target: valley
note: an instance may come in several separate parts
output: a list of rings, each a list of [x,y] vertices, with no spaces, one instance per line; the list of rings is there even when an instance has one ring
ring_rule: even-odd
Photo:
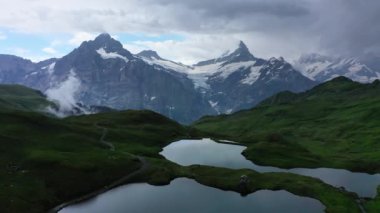
[[[167,161],[157,154],[161,148],[169,142],[181,137],[188,137],[192,130],[187,130],[154,113],[146,112],[135,112],[131,111],[122,114],[89,116],[85,118],[71,118],[67,121],[62,122],[45,118],[41,123],[49,126],[55,123],[55,128],[63,129],[51,135],[39,128],[33,129],[39,136],[33,136],[33,140],[26,140],[31,137],[25,133],[21,136],[14,137],[22,126],[10,128],[2,131],[2,135],[10,135],[3,147],[8,155],[2,155],[2,162],[11,162],[18,168],[7,170],[1,175],[3,184],[1,200],[6,212],[21,212],[31,209],[36,212],[46,211],[54,206],[102,187],[128,174],[138,170],[141,166],[141,162],[135,156],[144,156],[150,165],[149,169],[127,181],[138,182],[147,182],[153,184],[167,184],[176,177],[185,177],[192,178],[203,184],[226,190],[240,191],[237,185],[241,173],[247,174],[253,178],[252,190],[244,193],[249,193],[262,189],[285,189],[297,194],[317,197],[332,196],[323,203],[329,208],[346,208],[347,204],[351,202],[351,208],[356,209],[354,195],[344,194],[337,189],[312,178],[304,178],[300,176],[289,175],[284,176],[280,173],[263,175],[263,182],[258,181],[262,175],[251,170],[234,170],[202,166],[182,167]],[[102,135],[97,128],[86,124],[101,120],[103,126],[108,126],[109,131],[107,140],[112,141],[116,148],[113,152],[98,142]],[[323,190],[321,195],[310,192],[306,193],[304,184],[298,185],[299,181],[305,181],[308,185],[312,183],[319,185]],[[36,120],[43,120],[41,116],[34,115],[24,118],[37,124]],[[335,204],[331,206],[327,203],[333,201],[342,202],[341,206]],[[270,181],[269,177],[279,180],[284,179],[284,183]],[[66,132],[69,124],[74,130]],[[291,186],[299,186],[294,189],[287,189]],[[16,137],[21,141],[17,143]],[[119,184],[125,184],[126,182],[119,182]],[[83,137],[83,134],[90,136]]]
[[[339,168],[376,174],[378,151],[374,148],[377,128],[375,115],[377,104],[371,104],[369,109],[360,103],[376,103],[378,83],[360,84],[341,77],[299,94],[281,93],[266,100],[255,108],[230,115],[203,118],[190,126],[184,126],[151,111],[118,111],[60,118],[44,113],[38,113],[39,106],[46,106],[45,98],[38,98],[23,105],[27,110],[11,110],[1,107],[1,179],[0,202],[5,212],[37,212],[46,211],[76,198],[90,198],[98,193],[88,197],[84,195],[98,191],[104,193],[111,188],[128,183],[144,182],[155,185],[165,185],[177,178],[190,178],[203,185],[247,195],[262,190],[285,190],[295,195],[313,198],[322,203],[326,212],[360,212],[363,207],[368,212],[375,212],[377,199],[370,195],[355,194],[349,187],[346,189],[333,186],[314,177],[292,174],[280,169],[267,173],[260,173],[258,167],[244,168],[209,165],[177,164],[164,158],[160,153],[171,142],[183,139],[196,139],[208,137],[236,141],[247,146],[243,153],[247,158],[257,164],[287,168],[303,167],[308,168]],[[344,131],[349,121],[339,122],[339,119],[348,119],[353,122],[357,119],[362,119],[368,125],[365,140],[358,140],[365,137],[358,131]],[[23,91],[4,97],[8,103],[17,104],[22,97]],[[352,141],[347,141],[346,136],[371,145],[372,149],[365,150],[363,144],[355,145]],[[250,180],[246,188],[239,187],[239,181],[242,175],[246,175]],[[332,128],[331,132],[343,132],[338,135],[325,133],[319,125]],[[323,132],[317,137],[302,131],[313,129]],[[308,108],[308,115],[299,109],[306,109],[304,103],[315,108]],[[317,116],[324,121],[323,124],[313,117],[302,116]],[[324,108],[332,105],[329,101],[335,101],[334,108]],[[330,140],[332,145],[317,140]],[[353,151],[346,151],[348,142]],[[286,114],[290,114],[292,119],[287,119]],[[290,125],[299,122],[303,125]],[[336,93],[341,99],[336,99]]]

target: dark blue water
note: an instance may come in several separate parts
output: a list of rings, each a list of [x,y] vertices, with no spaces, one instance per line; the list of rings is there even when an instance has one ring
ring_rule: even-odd
[[[178,164],[186,166],[195,164],[222,167],[236,169],[247,168],[255,170],[259,172],[287,172],[318,178],[328,184],[339,187],[344,187],[348,191],[354,192],[363,197],[375,197],[377,192],[377,186],[380,185],[380,174],[373,175],[365,173],[357,173],[342,169],[322,168],[311,169],[307,168],[284,169],[266,166],[259,166],[246,159],[241,153],[246,147],[242,146],[217,143],[209,139],[204,139],[200,140],[183,140],[172,143],[163,149],[163,150],[160,154],[164,156],[167,159]]]
[[[325,208],[320,202],[314,199],[297,196],[286,191],[272,191],[264,190],[258,191],[245,197],[240,196],[238,193],[225,191],[201,185],[193,180],[183,178],[172,181],[171,185],[163,186],[154,186],[147,184],[132,184],[119,187],[102,194],[95,198],[85,202],[65,208],[59,213],[244,213],[253,212],[257,213],[272,212],[284,212],[291,213],[306,212],[311,213],[318,212],[323,212]]]

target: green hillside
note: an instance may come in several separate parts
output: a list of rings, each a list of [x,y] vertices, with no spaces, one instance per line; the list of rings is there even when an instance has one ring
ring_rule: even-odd
[[[0,85],[0,212],[45,212],[49,209],[64,202],[100,189],[116,180],[128,175],[137,170],[142,166],[137,156],[154,157],[158,159],[163,159],[158,154],[163,146],[176,139],[185,137],[188,133],[187,129],[179,124],[165,117],[150,111],[134,111],[112,112],[93,115],[72,117],[64,119],[54,118],[38,112],[51,104],[39,91],[16,85]],[[114,147],[114,151],[110,150],[110,146]]]
[[[174,140],[185,135],[185,129],[180,125],[158,114],[147,111],[126,111],[63,119],[50,118],[40,114],[27,112],[0,112],[0,206],[3,212],[40,212],[76,197],[86,194],[104,186],[138,169],[142,165],[133,153],[157,157],[161,147]],[[106,145],[101,143],[100,139],[104,133],[104,127],[108,130],[104,138],[116,147],[115,151],[110,151]]]
[[[230,115],[225,115],[213,117],[205,117],[192,126],[216,137],[227,138],[247,144],[249,148],[243,153],[247,158],[259,164],[272,165],[283,167],[331,167],[344,168],[358,171],[375,172],[380,172],[380,82],[376,81],[371,84],[360,84],[343,77],[339,77],[316,87],[309,91],[299,94],[295,94],[288,92],[283,92],[268,99],[255,108]]]
[[[33,111],[41,111],[48,106],[53,104],[47,100],[45,96],[39,91],[35,90],[19,85],[0,85],[0,110],[4,111],[5,110],[10,110]]]

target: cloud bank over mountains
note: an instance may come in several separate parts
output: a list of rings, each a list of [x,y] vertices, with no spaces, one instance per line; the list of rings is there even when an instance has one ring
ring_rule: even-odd
[[[120,0],[98,1],[83,0],[79,1],[70,0],[62,1],[36,0],[15,0],[3,5],[0,10],[0,27],[20,33],[41,34],[67,33],[74,35],[69,39],[72,44],[77,44],[84,40],[92,39],[91,35],[101,32],[108,32],[112,34],[134,33],[148,35],[174,34],[183,36],[182,40],[170,39],[163,41],[136,40],[131,42],[125,42],[127,47],[138,50],[149,48],[159,51],[164,57],[187,63],[193,62],[206,57],[205,48],[209,54],[219,55],[222,50],[218,47],[222,41],[225,47],[234,47],[238,40],[244,40],[255,55],[262,57],[277,56],[293,59],[304,53],[315,52],[344,55],[356,55],[371,52],[380,53],[380,25],[373,24],[380,20],[380,2],[376,0],[359,1],[353,0],[286,0],[207,0],[178,1],[174,0],[132,0],[124,1]],[[48,53],[60,52],[51,48],[44,51]],[[7,34],[1,33],[0,38],[6,38]]]

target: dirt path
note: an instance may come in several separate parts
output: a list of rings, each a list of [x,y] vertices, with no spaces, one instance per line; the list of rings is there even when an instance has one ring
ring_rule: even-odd
[[[96,123],[95,122],[94,126],[100,129],[102,129],[102,134],[100,139],[99,140],[100,143],[108,147],[111,151],[115,151],[115,146],[110,142],[104,140],[108,133],[108,129],[104,127],[98,125],[100,124]]]
[[[360,209],[362,213],[366,213],[366,211],[363,205],[363,203],[361,199],[360,198],[356,200]]]
[[[109,185],[106,186],[98,190],[91,193],[67,202],[55,207],[48,212],[51,213],[55,213],[71,205],[73,205],[90,199],[107,191],[116,187],[127,183],[136,176],[141,174],[145,172],[149,169],[150,166],[146,159],[140,156],[136,156],[141,163],[143,165],[137,170],[117,180]]]

